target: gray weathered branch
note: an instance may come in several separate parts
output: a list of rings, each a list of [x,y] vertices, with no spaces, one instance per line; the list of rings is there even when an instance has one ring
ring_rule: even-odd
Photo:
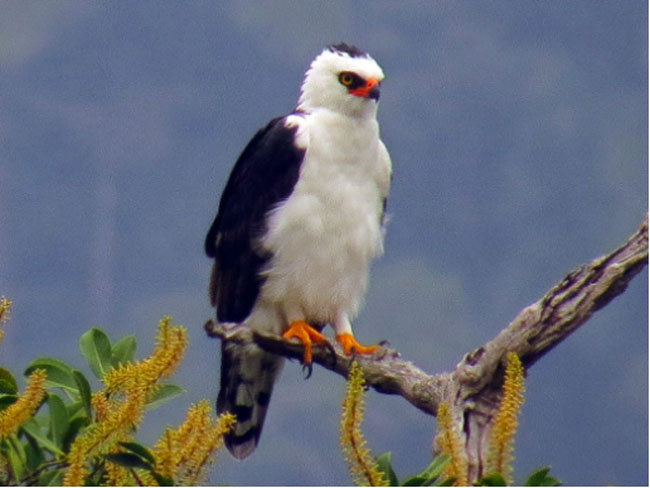
[[[648,215],[644,221],[624,245],[610,253],[572,271],[538,301],[522,310],[512,322],[488,343],[465,355],[453,372],[431,375],[402,359],[397,351],[384,347],[370,357],[364,356],[355,358],[361,366],[368,384],[380,392],[399,395],[424,412],[435,415],[440,402],[444,400],[451,402],[454,417],[465,437],[470,481],[482,476],[482,464],[493,419],[500,400],[504,357],[510,350],[518,354],[527,369],[585,322],[598,310],[624,291],[632,278],[646,266],[648,259]],[[264,349],[290,358],[301,359],[303,355],[302,344],[287,342],[278,336],[241,327],[226,329],[210,321],[205,326],[209,335],[244,344],[253,342]],[[347,378],[351,358],[345,355],[337,344],[331,347],[313,347],[314,362]]]

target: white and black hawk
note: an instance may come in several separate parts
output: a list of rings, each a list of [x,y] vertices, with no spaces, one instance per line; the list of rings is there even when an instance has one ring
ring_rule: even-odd
[[[236,162],[223,192],[216,217],[206,237],[205,251],[214,261],[209,293],[219,323],[228,326],[240,325],[284,335],[286,339],[298,338],[305,346],[304,363],[311,364],[311,344],[327,342],[320,331],[328,323],[334,328],[337,340],[346,353],[371,354],[379,346],[362,346],[354,339],[350,322],[357,314],[366,291],[370,261],[383,252],[384,214],[391,178],[391,162],[386,147],[380,139],[376,116],[383,71],[373,58],[356,48],[342,43],[325,48],[315,59],[305,75],[296,109],[288,115],[272,120],[252,138]],[[241,459],[252,453],[259,439],[274,382],[282,367],[283,358],[251,345],[245,347],[223,341],[222,347],[221,382],[217,403],[218,413],[228,411],[237,415],[237,424],[225,441],[233,456]]]

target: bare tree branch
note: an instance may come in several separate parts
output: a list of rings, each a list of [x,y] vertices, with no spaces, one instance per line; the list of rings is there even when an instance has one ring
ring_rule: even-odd
[[[643,223],[624,245],[610,253],[572,271],[538,301],[522,310],[513,321],[492,340],[466,355],[451,373],[427,374],[411,363],[402,359],[397,351],[385,346],[370,357],[365,356],[355,358],[362,368],[367,383],[380,392],[399,395],[424,412],[435,415],[440,401],[450,401],[454,418],[465,435],[470,481],[480,478],[493,418],[500,400],[504,358],[510,350],[518,354],[527,369],[585,322],[598,310],[606,305],[615,297],[624,292],[632,278],[644,268],[648,261],[648,215]],[[301,344],[286,341],[278,336],[238,326],[226,329],[209,320],[205,327],[209,335],[243,344],[254,342],[263,349],[291,358],[302,359],[303,349]],[[347,378],[351,360],[336,344],[332,347],[313,347],[314,362]]]
[[[402,360],[396,350],[384,346],[372,356],[346,356],[338,344],[330,347],[312,345],[313,362],[339,374],[346,378],[353,359],[360,363],[367,383],[378,391],[383,393],[400,395],[415,406],[427,413],[435,415],[438,403],[443,395],[443,390],[451,380],[451,374],[428,375],[410,362]],[[288,342],[276,335],[260,331],[255,331],[239,326],[227,329],[210,321],[204,325],[208,335],[244,345],[253,342],[266,350],[289,358],[301,360],[304,353],[303,345],[296,342]]]

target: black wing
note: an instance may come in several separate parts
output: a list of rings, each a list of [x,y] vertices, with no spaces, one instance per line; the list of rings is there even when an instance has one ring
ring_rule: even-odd
[[[293,140],[298,127],[285,127],[285,117],[273,119],[265,128],[258,131],[245,148],[235,164],[221,198],[217,215],[206,237],[205,248],[207,255],[215,259],[210,286],[211,304],[217,308],[217,319],[221,322],[243,322],[251,312],[264,280],[258,273],[271,256],[262,252],[256,244],[259,238],[266,230],[266,215],[276,204],[289,197],[297,181],[305,150],[296,147]]]

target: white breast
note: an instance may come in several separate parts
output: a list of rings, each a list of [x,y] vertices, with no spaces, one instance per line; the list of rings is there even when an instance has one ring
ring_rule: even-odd
[[[299,122],[298,141],[307,148],[299,179],[290,198],[271,213],[268,223],[268,232],[262,244],[272,255],[261,297],[262,301],[278,304],[290,320],[302,319],[314,322],[331,323],[341,313],[355,317],[367,287],[368,270],[371,259],[383,252],[383,234],[381,226],[382,201],[387,189],[387,168],[376,120],[353,120],[324,110],[312,113]]]

